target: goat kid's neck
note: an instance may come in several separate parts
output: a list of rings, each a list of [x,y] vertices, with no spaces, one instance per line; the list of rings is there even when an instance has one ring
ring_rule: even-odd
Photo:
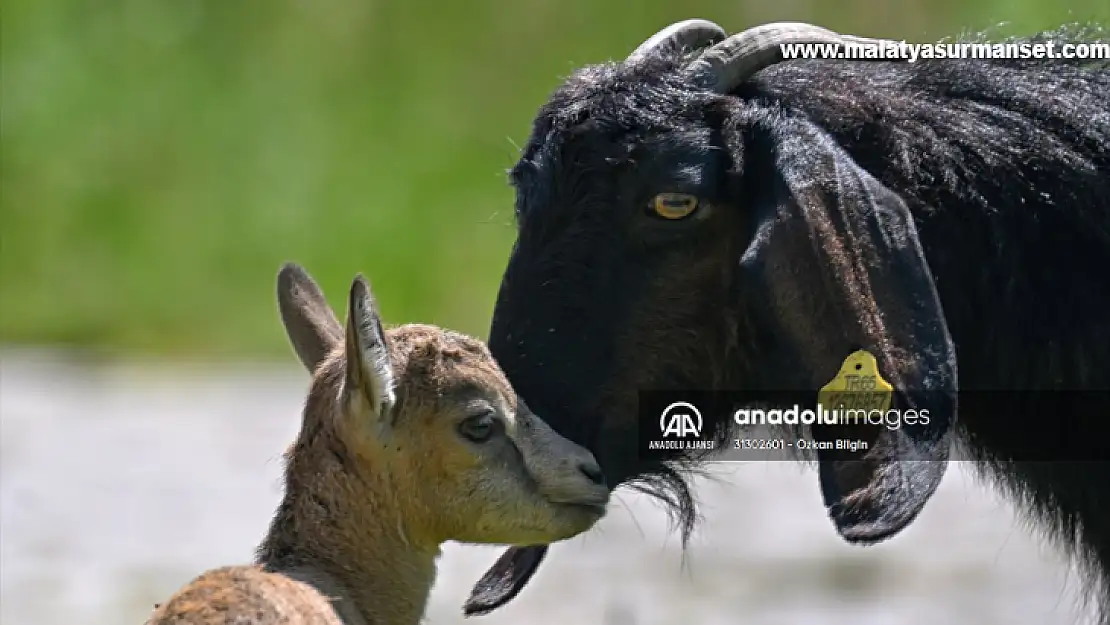
[[[294,482],[287,484],[287,493],[259,550],[257,563],[269,570],[284,573],[310,584],[330,598],[337,613],[347,625],[419,625],[436,575],[436,561],[440,553],[440,542],[422,536],[404,523],[406,516],[398,501],[391,501],[389,497],[361,499],[349,496],[333,498],[320,495],[322,490]],[[395,492],[396,485],[375,485],[372,490],[382,493]],[[338,484],[332,484],[324,493],[352,492]],[[325,473],[316,473],[315,479],[328,479]]]

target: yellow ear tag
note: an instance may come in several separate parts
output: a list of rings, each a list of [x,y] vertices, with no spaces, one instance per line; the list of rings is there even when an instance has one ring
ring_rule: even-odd
[[[827,410],[842,409],[860,409],[869,411],[876,410],[886,413],[891,404],[893,388],[879,373],[876,358],[867,351],[860,350],[848,355],[836,376],[820,389],[818,396],[818,404]]]

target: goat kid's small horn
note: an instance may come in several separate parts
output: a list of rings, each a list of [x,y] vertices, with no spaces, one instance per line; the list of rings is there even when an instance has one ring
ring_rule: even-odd
[[[722,94],[730,92],[760,70],[784,60],[780,46],[784,44],[901,45],[895,41],[843,35],[812,24],[795,22],[777,22],[754,27],[733,35],[714,45],[687,66],[684,71],[699,85]]]
[[[696,50],[724,40],[728,33],[717,24],[703,19],[689,19],[672,24],[659,31],[636,48],[626,59],[625,63],[636,63],[659,52],[676,52],[680,50]]]

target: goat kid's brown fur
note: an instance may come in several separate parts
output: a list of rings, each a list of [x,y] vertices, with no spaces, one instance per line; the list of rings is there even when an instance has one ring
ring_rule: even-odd
[[[588,530],[603,514],[609,493],[589,452],[554,433],[519,400],[482,342],[435,326],[412,324],[383,331],[368,284],[359,275],[351,287],[346,331],[341,327],[315,283],[298,265],[286,264],[278,277],[278,297],[283,320],[296,353],[313,377],[298,438],[285,454],[285,494],[252,565],[217,568],[200,575],[155,609],[146,625],[251,623],[257,625],[414,625],[421,620],[435,576],[440,545],[447,540],[522,545],[556,542]],[[504,431],[501,438],[477,445],[460,437],[458,424],[484,407]]]

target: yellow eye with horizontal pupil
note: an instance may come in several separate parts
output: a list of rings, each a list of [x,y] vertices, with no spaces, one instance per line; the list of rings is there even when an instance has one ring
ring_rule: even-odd
[[[694,195],[679,193],[662,193],[655,196],[652,202],[652,209],[658,216],[667,219],[674,220],[681,219],[690,215],[698,208],[698,198]]]

